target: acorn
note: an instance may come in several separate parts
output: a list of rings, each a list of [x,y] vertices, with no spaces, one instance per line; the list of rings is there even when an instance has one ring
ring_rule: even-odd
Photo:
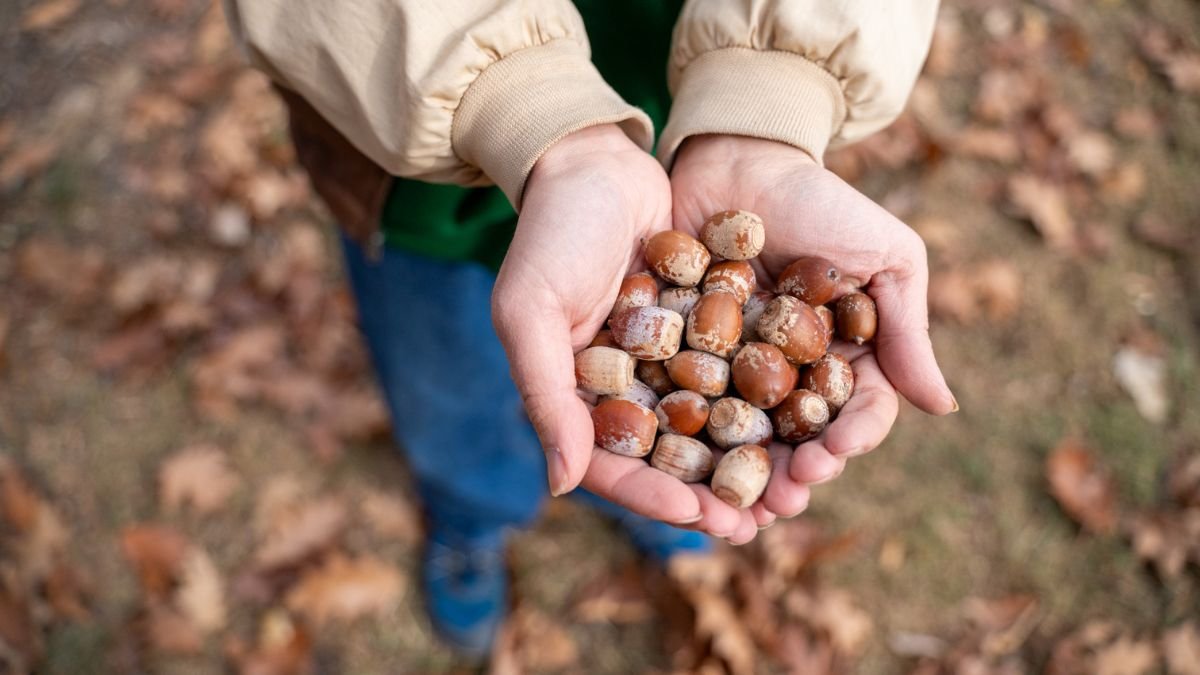
[[[756,286],[756,279],[754,271],[750,264],[744,260],[718,262],[709,267],[703,280],[702,289],[705,294],[715,291],[722,291],[732,294],[738,301],[739,305],[746,303]]]
[[[677,286],[688,287],[696,286],[701,280],[711,260],[711,255],[701,242],[687,234],[676,230],[669,230],[657,233],[644,243],[644,251],[645,259],[650,268],[661,278]]]
[[[743,343],[762,341],[757,330],[757,324],[768,303],[774,298],[775,294],[765,291],[754,291],[743,305],[742,311],[743,317],[743,327],[741,339]]]
[[[869,295],[861,292],[853,292],[840,298],[836,306],[836,321],[838,337],[859,345],[871,340],[875,336],[877,327],[877,314],[875,302]]]
[[[833,311],[824,305],[819,305],[814,307],[814,311],[818,316],[822,323],[830,340],[835,333],[835,317]]]
[[[645,307],[657,305],[658,287],[657,283],[651,274],[644,272],[628,275],[622,282],[612,309],[609,316],[609,322],[613,319],[622,311],[635,307]]]
[[[790,363],[796,365],[803,365],[813,362],[827,351],[830,339],[820,318],[812,307],[792,296],[782,295],[772,300],[765,309],[758,322],[757,329],[762,340],[779,348]]]
[[[687,345],[693,349],[705,351],[723,357],[728,357],[739,342],[742,325],[741,305],[732,294],[718,291],[704,294],[697,303],[688,318],[686,336]]]
[[[575,355],[575,371],[577,387],[592,394],[603,395],[617,395],[625,393],[632,385],[634,379],[635,359],[624,351],[611,347],[597,346],[586,348]]]
[[[723,456],[717,464],[711,483],[711,488],[715,496],[735,508],[746,508],[754,504],[766,489],[772,470],[769,454],[762,446],[748,444],[735,447]]]
[[[839,354],[831,352],[823,356],[805,369],[801,377],[800,387],[814,392],[822,397],[828,405],[832,414],[836,414],[846,403],[854,392],[855,376],[851,365],[847,359]],[[734,373],[736,383],[736,369]]]
[[[607,329],[602,329],[592,339],[588,346],[591,347],[602,346],[615,348],[619,349],[619,345],[613,340],[611,330]]]
[[[730,365],[724,359],[709,353],[696,350],[684,350],[664,363],[671,379],[679,388],[692,391],[710,398],[721,396],[727,389],[730,376]]]
[[[804,389],[789,392],[785,399],[772,411],[772,415],[775,431],[782,440],[791,443],[799,443],[813,438],[824,429],[830,418],[830,410],[824,399],[814,392]]]
[[[638,360],[635,369],[635,377],[644,383],[660,397],[664,396],[674,390],[675,386],[670,377],[663,361]]]
[[[679,390],[671,393],[662,398],[655,410],[661,432],[692,436],[703,429],[708,418],[710,407],[706,398],[697,392],[686,390]]]
[[[657,418],[653,412],[637,404],[626,400],[614,399],[599,403],[592,411],[591,415],[595,432],[595,443],[600,447],[617,454],[632,457],[642,457],[649,453],[653,446],[658,426]]]
[[[611,321],[612,337],[622,349],[638,359],[649,360],[666,360],[679,351],[684,324],[683,318],[676,312],[656,306],[626,308]]]
[[[743,345],[731,362],[731,373],[734,386],[745,401],[756,407],[766,409],[778,405],[790,391],[796,387],[799,376],[796,368],[789,363],[781,350],[773,345],[759,342],[753,342]]]
[[[624,400],[633,402],[648,409],[653,410],[657,407],[660,401],[660,397],[647,385],[639,380],[635,379],[631,386],[623,394],[615,395],[608,395],[600,397],[600,402],[611,400]]]
[[[718,447],[725,449],[744,444],[755,444],[764,445],[770,441],[772,434],[771,422],[766,413],[743,400],[726,396],[711,405],[706,427],[709,436]]]
[[[686,483],[696,483],[706,478],[714,470],[714,460],[712,451],[702,442],[686,436],[665,432],[658,440],[650,461],[652,466]]]
[[[842,276],[832,262],[817,256],[800,257],[789,265],[777,278],[776,286],[779,293],[793,296],[810,305],[822,305],[831,300]]]
[[[721,258],[735,261],[746,260],[756,257],[765,245],[765,229],[762,219],[757,215],[747,211],[730,211],[720,212],[709,217],[701,228],[700,235],[701,240],[712,253]]]
[[[701,296],[701,292],[696,287],[668,287],[659,292],[658,299],[658,306],[677,312],[686,319]]]

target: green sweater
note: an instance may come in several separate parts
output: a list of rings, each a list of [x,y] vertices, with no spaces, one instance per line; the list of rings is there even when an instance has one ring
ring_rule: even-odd
[[[477,261],[495,270],[499,268],[512,238],[517,216],[503,193],[498,188],[467,188],[403,179],[396,179],[383,209],[382,224],[387,245],[441,259]],[[586,26],[592,49],[592,60],[607,81],[627,102],[644,110],[659,130],[665,122],[670,105],[666,75],[672,30],[684,0],[575,0]]]

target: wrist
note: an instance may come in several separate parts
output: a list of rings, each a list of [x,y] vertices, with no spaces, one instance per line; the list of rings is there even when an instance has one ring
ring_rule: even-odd
[[[790,144],[763,138],[725,134],[703,134],[689,137],[681,145],[674,165],[675,169],[694,164],[703,165],[713,163],[729,166],[736,173],[752,169],[758,165],[778,163],[819,167],[819,163],[807,152]]]
[[[616,124],[602,124],[584,128],[566,135],[548,148],[537,161],[534,166],[531,178],[538,173],[557,173],[565,169],[579,166],[594,157],[620,155],[632,152],[644,155],[646,153]]]

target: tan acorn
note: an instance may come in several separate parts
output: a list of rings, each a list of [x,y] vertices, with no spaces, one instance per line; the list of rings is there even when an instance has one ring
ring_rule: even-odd
[[[830,261],[820,257],[810,256],[800,258],[791,263],[779,276],[776,283],[778,293],[794,296],[809,305],[822,305],[832,299],[842,275]]]
[[[623,394],[615,395],[608,395],[600,397],[600,402],[608,400],[624,400],[633,402],[651,410],[655,410],[660,401],[660,397],[646,384],[639,380],[635,379],[631,386]]]
[[[812,391],[819,395],[826,401],[832,414],[836,414],[853,395],[855,384],[855,376],[850,362],[838,353],[829,352],[805,369],[801,377],[801,387]]]
[[[757,324],[766,307],[776,294],[765,291],[754,291],[743,305],[742,311],[743,317],[743,327],[741,339],[743,343],[762,341],[757,330]]]
[[[730,376],[730,365],[724,359],[709,353],[696,350],[686,350],[680,352],[665,363],[670,378],[679,388],[692,391],[710,398],[720,396],[726,391]]]
[[[652,466],[686,483],[695,483],[704,480],[714,469],[713,453],[704,443],[686,436],[670,433],[666,433],[659,437],[650,460]]]
[[[745,444],[765,445],[770,441],[772,434],[771,422],[766,413],[743,400],[726,396],[711,405],[706,427],[709,436],[718,447],[726,449]]]
[[[675,386],[667,371],[663,361],[655,361],[639,360],[635,368],[635,375],[637,379],[643,382],[660,397],[664,396],[674,390]]]
[[[636,360],[624,351],[610,347],[598,346],[584,349],[575,355],[575,374],[578,388],[593,394],[602,395],[614,395],[623,394],[633,385]]]
[[[681,342],[684,325],[684,319],[676,312],[656,306],[626,308],[610,322],[613,338],[621,348],[636,358],[646,360],[664,360],[678,353]]]
[[[658,425],[657,418],[653,412],[631,401],[615,399],[599,403],[591,412],[595,433],[595,443],[600,447],[617,454],[633,457],[642,457],[649,453],[653,446]]]
[[[742,259],[737,261],[727,261],[716,263],[709,267],[702,284],[702,289],[705,294],[715,291],[723,291],[734,295],[740,305],[744,305],[756,287],[756,279],[754,271],[750,264]]]
[[[658,284],[651,274],[644,272],[628,275],[622,282],[615,302],[609,316],[610,321],[623,311],[635,307],[645,307],[657,305],[658,295]]]
[[[767,343],[753,342],[742,346],[731,362],[731,375],[734,386],[745,401],[758,408],[771,408],[779,404],[790,391],[795,389],[799,376],[796,368],[789,363],[780,349]]]
[[[769,455],[763,447],[750,444],[735,447],[725,454],[717,464],[711,482],[711,488],[715,496],[735,508],[747,508],[755,503],[765,490],[771,475],[771,463]]]
[[[679,390],[671,393],[662,398],[655,409],[661,432],[689,436],[693,436],[703,429],[708,418],[710,407],[706,398],[697,392],[686,390]]]
[[[688,317],[686,335],[687,345],[693,349],[704,351],[723,357],[728,357],[740,340],[742,324],[741,305],[732,294],[718,291],[704,294],[697,303]]]
[[[700,237],[703,242],[713,254],[726,260],[746,260],[756,257],[765,245],[765,229],[762,219],[755,214],[745,211],[722,211],[708,218],[701,228]]]
[[[859,345],[871,340],[875,336],[877,328],[877,312],[874,300],[867,294],[860,292],[854,292],[841,297],[836,306],[836,320],[838,337]]]
[[[587,346],[591,347],[602,346],[620,349],[619,345],[613,340],[611,330],[607,329],[601,329]]]
[[[819,305],[814,307],[814,311],[822,322],[830,341],[835,333],[835,317],[833,311],[824,305]]]
[[[781,295],[772,300],[767,306],[760,318],[757,327],[759,335],[763,341],[777,346],[789,361],[795,365],[803,365],[813,362],[827,351],[830,337],[816,312],[807,304],[791,296]]]
[[[711,255],[701,242],[687,234],[676,230],[669,230],[657,233],[646,241],[644,248],[645,259],[651,270],[664,280],[677,286],[688,287],[696,286],[701,280],[711,260]]]
[[[701,296],[701,292],[696,287],[668,287],[658,293],[658,306],[677,312],[686,319]]]
[[[775,431],[782,440],[791,443],[799,443],[813,438],[824,429],[830,418],[829,406],[821,396],[809,390],[801,389],[792,392],[772,411],[772,415]]]

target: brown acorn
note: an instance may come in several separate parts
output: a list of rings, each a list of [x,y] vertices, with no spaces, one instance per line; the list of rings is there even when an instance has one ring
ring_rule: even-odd
[[[826,330],[826,332],[830,337],[830,341],[835,333],[835,317],[833,311],[829,309],[826,305],[819,305],[814,307],[814,310],[820,319]]]
[[[726,260],[746,260],[756,257],[761,251],[765,243],[765,229],[762,219],[755,214],[745,211],[724,211],[713,215],[701,227],[700,238],[713,254]]]
[[[658,294],[658,306],[677,312],[686,319],[701,296],[701,292],[694,287],[667,287]]]
[[[810,256],[800,258],[791,263],[778,277],[776,284],[779,293],[793,296],[810,305],[822,305],[831,300],[837,288],[841,275],[833,263],[821,257]]]
[[[590,347],[602,346],[620,349],[620,348],[612,337],[611,330],[607,329],[601,329],[596,335],[588,345]]]
[[[653,412],[631,401],[615,399],[599,403],[592,411],[596,445],[617,454],[633,457],[642,457],[649,453],[653,446],[658,425],[657,418]]]
[[[635,359],[624,351],[611,347],[597,346],[586,348],[575,355],[575,372],[578,388],[593,394],[602,395],[612,395],[623,394],[634,382]]]
[[[782,440],[791,443],[799,443],[813,438],[824,429],[830,418],[830,412],[827,404],[821,396],[809,390],[802,389],[791,392],[772,412],[775,431]]]
[[[686,483],[700,482],[714,470],[713,452],[703,442],[681,435],[666,433],[659,438],[650,461],[652,466]]]
[[[723,357],[728,357],[739,342],[742,325],[741,305],[732,294],[718,291],[704,294],[694,307],[687,320],[686,340],[689,347],[707,352]]]
[[[745,401],[730,396],[714,402],[710,408],[708,420],[705,427],[710,437],[718,447],[725,449],[744,444],[766,445],[770,441],[772,434],[772,427],[769,417],[760,409],[752,406]]]
[[[801,379],[801,386],[818,394],[826,401],[832,414],[836,414],[853,395],[855,383],[855,376],[851,364],[841,355],[831,352],[823,356],[804,370]]]
[[[759,408],[771,408],[779,404],[789,392],[795,388],[799,377],[796,368],[789,363],[780,349],[767,343],[754,342],[743,345],[732,361],[731,372],[733,383],[740,395],[750,404]]]
[[[861,292],[854,292],[841,297],[836,306],[836,320],[838,337],[859,345],[871,340],[875,336],[877,327],[877,314],[875,302],[869,295]]]
[[[754,271],[749,263],[742,260],[736,261],[727,261],[716,263],[709,267],[703,282],[702,289],[705,294],[715,291],[722,291],[733,294],[740,305],[745,304],[756,286],[756,279]]]
[[[662,398],[655,409],[660,431],[687,436],[693,436],[704,428],[708,418],[710,407],[706,398],[697,392],[686,390],[682,390],[673,392]]]
[[[735,508],[746,508],[754,504],[766,489],[772,470],[769,454],[762,446],[749,444],[736,447],[723,455],[717,464],[711,483],[711,488],[715,496]]]
[[[665,363],[670,378],[679,388],[692,391],[710,398],[720,396],[726,391],[730,376],[730,365],[724,359],[709,353],[696,350],[685,350],[680,352]]]
[[[661,278],[674,285],[685,287],[696,286],[701,280],[711,260],[711,255],[701,242],[687,234],[676,230],[667,230],[656,234],[646,241],[644,248],[645,259],[650,268]]]
[[[664,396],[674,390],[675,386],[667,371],[663,361],[638,360],[635,369],[635,375],[637,379],[643,382],[660,397]]]
[[[601,396],[599,400],[601,402],[609,400],[624,400],[636,403],[653,411],[660,403],[660,398],[647,384],[635,379],[631,386],[622,394]]]
[[[612,337],[622,349],[638,359],[649,360],[664,360],[674,355],[680,346],[684,324],[683,318],[676,312],[655,306],[626,308],[611,321]]]
[[[788,295],[781,295],[772,300],[767,306],[760,318],[757,327],[759,335],[763,341],[774,345],[780,349],[788,360],[795,365],[803,365],[813,362],[825,353],[828,349],[830,338],[820,318],[813,308],[796,298]]]
[[[644,272],[628,275],[622,282],[615,302],[609,316],[610,321],[623,311],[630,308],[653,306],[657,304],[658,294],[658,287],[657,283],[651,274]]]
[[[741,339],[743,343],[762,341],[757,331],[757,324],[766,307],[776,294],[765,291],[754,291],[743,305],[742,311],[743,315],[743,327]]]

